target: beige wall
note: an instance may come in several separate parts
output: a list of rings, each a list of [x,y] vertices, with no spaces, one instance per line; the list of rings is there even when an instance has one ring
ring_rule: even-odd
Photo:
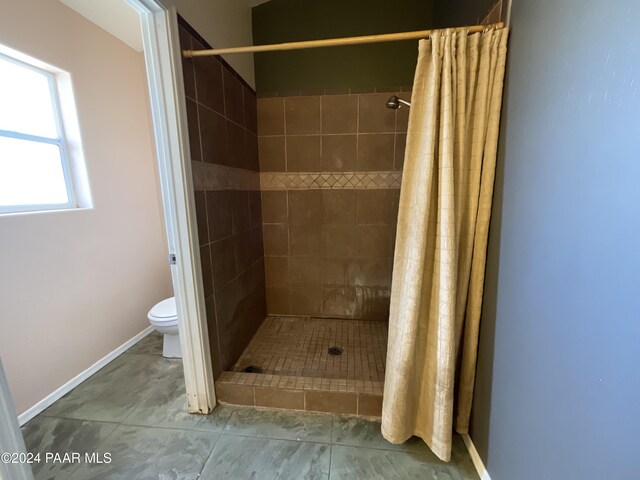
[[[75,95],[94,208],[89,210],[0,216],[0,351],[18,413],[27,409],[148,326],[145,313],[156,302],[171,295],[170,271],[167,263],[146,90],[143,56],[59,2],[31,0],[0,0],[0,43],[33,56],[71,73]]]
[[[251,16],[251,7],[262,2],[258,0],[159,0],[167,7],[175,6],[179,14],[201,35],[215,48],[251,45],[253,44]],[[253,54],[224,55],[225,60],[242,76],[245,81],[255,88]]]

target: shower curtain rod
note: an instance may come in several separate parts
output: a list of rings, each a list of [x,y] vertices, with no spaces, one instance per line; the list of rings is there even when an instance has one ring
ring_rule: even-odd
[[[294,42],[274,44],[199,50],[183,50],[183,56],[187,58],[210,56],[216,55],[238,53],[247,53],[290,50],[314,48],[386,42],[426,38],[431,36],[435,32],[445,30],[443,29],[428,30],[361,36]],[[452,29],[457,32],[462,31],[466,28],[469,33],[478,33],[490,29],[501,29],[505,25],[501,22],[496,24],[486,25],[477,25]]]

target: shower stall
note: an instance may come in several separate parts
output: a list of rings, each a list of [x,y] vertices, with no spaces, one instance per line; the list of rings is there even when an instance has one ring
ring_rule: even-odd
[[[381,413],[395,230],[411,87],[272,92],[258,96],[220,56],[183,60],[194,190],[209,333],[218,401],[226,403],[377,416]],[[181,49],[210,48],[190,26],[180,20]]]

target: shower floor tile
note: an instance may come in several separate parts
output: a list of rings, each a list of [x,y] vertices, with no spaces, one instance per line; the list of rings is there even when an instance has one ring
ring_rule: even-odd
[[[330,379],[361,380],[379,382],[384,380],[387,337],[387,324],[383,322],[305,317],[292,317],[270,316],[264,322],[233,368],[234,372],[244,372],[247,367],[254,366],[261,368],[261,374]],[[340,347],[343,352],[339,355],[329,355],[329,347]]]

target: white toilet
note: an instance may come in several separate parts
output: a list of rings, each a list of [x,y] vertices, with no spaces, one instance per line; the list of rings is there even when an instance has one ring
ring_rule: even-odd
[[[156,304],[148,313],[148,319],[155,330],[164,335],[163,344],[163,356],[170,358],[182,358],[179,337],[177,315],[177,310],[175,301],[175,297],[171,297]]]

